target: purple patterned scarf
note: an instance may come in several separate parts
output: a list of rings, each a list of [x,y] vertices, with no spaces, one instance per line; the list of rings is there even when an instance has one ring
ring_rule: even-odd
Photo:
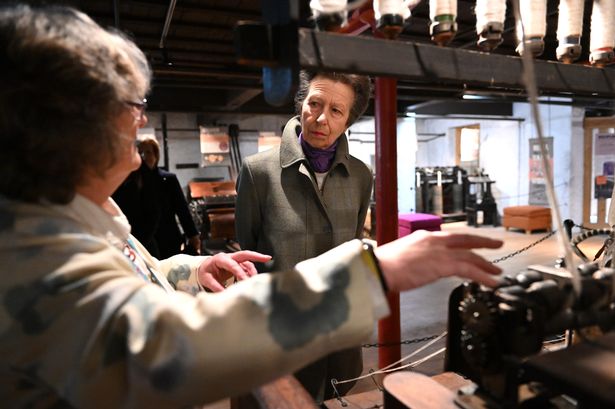
[[[324,173],[328,171],[333,163],[337,147],[339,142],[339,138],[329,147],[325,149],[314,148],[303,139],[303,135],[301,132],[299,136],[299,141],[303,151],[314,171],[318,173]]]

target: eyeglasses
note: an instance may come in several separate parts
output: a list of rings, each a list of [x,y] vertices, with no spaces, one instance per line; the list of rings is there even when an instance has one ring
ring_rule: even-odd
[[[143,98],[142,102],[141,102],[124,101],[127,105],[131,107],[131,111],[135,119],[135,120],[139,121],[142,120],[146,109],[147,109],[147,100]]]

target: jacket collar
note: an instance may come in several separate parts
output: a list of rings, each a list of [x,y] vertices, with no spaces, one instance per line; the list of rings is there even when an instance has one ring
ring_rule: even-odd
[[[280,164],[282,168],[287,168],[298,162],[304,162],[307,166],[308,162],[299,142],[298,137],[301,131],[301,125],[298,115],[288,121],[283,131],[280,148]],[[335,158],[330,170],[334,168],[339,164],[345,167],[346,171],[349,172],[350,166],[349,167],[350,157],[347,138],[345,133],[340,137],[335,156]]]

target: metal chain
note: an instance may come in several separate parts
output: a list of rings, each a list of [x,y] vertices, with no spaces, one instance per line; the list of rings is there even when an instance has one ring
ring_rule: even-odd
[[[495,264],[513,257],[528,250],[533,247],[537,245],[551,237],[558,231],[554,230],[549,233],[538,240],[532,243],[525,247],[520,249],[500,258],[491,261],[491,263]]]
[[[415,343],[419,343],[429,341],[435,339],[441,335],[432,335],[429,336],[407,340],[403,340],[399,342],[384,343],[364,344],[361,346],[364,348],[373,348],[386,347],[398,345],[407,345]]]
[[[582,225],[574,224],[574,227],[576,227],[582,230],[592,230],[592,228],[588,228]]]
[[[407,345],[415,343],[419,343],[429,341],[435,339],[440,335],[433,335],[429,336],[407,340],[403,340],[399,342],[385,343],[362,344],[362,348],[375,348],[392,346],[397,345]],[[546,240],[553,236],[558,230],[553,230],[541,238],[534,242],[526,246],[507,255],[491,261],[491,262],[495,264],[513,257],[526,251]],[[583,226],[575,224],[574,227],[577,227],[583,230],[592,230]]]

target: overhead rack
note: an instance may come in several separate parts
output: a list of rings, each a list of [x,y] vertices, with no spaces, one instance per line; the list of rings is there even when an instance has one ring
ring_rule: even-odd
[[[525,88],[522,77],[522,62],[520,57],[494,54],[468,50],[395,40],[378,39],[364,36],[351,36],[300,28],[299,33],[299,62],[302,67],[323,70],[340,71],[418,81],[426,83],[468,88],[518,90],[523,92]],[[575,64],[567,64],[551,61],[535,60],[536,81],[539,91],[545,95],[581,96],[602,99],[615,98],[615,70]]]

